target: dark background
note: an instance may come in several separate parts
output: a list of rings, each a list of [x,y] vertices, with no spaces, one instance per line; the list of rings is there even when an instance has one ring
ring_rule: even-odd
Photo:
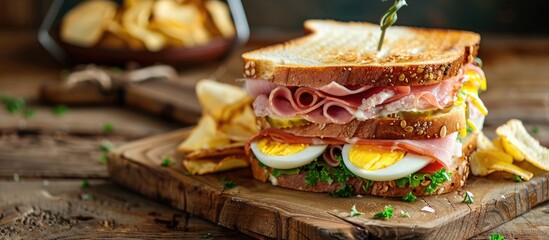
[[[408,0],[408,6],[403,7],[399,12],[397,25],[405,25],[425,27],[452,28],[477,31],[482,34],[495,33],[508,35],[545,36],[549,35],[549,1],[541,0]],[[368,0],[243,0],[252,31],[252,37],[264,37],[274,32],[295,35],[302,33],[302,24],[304,20],[312,18],[327,18],[339,20],[346,20],[378,22],[383,13],[392,5],[394,1]],[[26,30],[38,28],[52,0],[0,0],[0,30]]]

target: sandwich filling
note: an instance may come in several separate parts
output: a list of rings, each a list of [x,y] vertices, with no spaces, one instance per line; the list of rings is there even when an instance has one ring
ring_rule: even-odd
[[[362,86],[343,86],[334,82],[316,89],[307,87],[280,86],[265,80],[247,80],[245,86],[250,96],[255,99],[253,105],[256,116],[271,119],[292,121],[300,125],[308,123],[328,123],[345,124],[356,119],[362,121],[369,119],[381,117],[387,117],[404,112],[411,112],[429,114],[437,110],[441,110],[469,102],[474,105],[485,116],[487,111],[482,102],[478,97],[478,90],[486,90],[486,81],[483,70],[473,64],[465,64],[456,76],[432,85],[422,86],[390,86],[384,87]]]

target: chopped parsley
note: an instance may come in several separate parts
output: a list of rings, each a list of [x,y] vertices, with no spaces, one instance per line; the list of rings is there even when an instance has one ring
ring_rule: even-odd
[[[466,192],[464,196],[464,199],[461,201],[468,204],[470,204],[474,203],[473,196],[473,194],[471,192],[467,191]]]
[[[25,100],[22,98],[17,98],[6,96],[2,96],[0,97],[0,101],[4,106],[6,111],[10,113],[10,114],[14,114],[18,112],[21,112],[25,107]]]
[[[331,196],[343,198],[350,197],[353,195],[353,189],[352,185],[344,185],[338,190],[330,193]]]
[[[114,149],[115,147],[115,145],[111,142],[107,140],[108,141],[103,141],[100,145],[100,150],[106,152],[108,152]]]
[[[514,176],[514,181],[517,182],[522,182],[523,180],[521,176],[517,175]]]
[[[324,181],[331,185],[333,181],[334,181],[326,170],[327,169],[323,169],[320,171],[320,175],[319,179],[320,181]]]
[[[505,238],[501,235],[497,233],[493,233],[495,234],[490,235],[489,240],[505,240]]]
[[[535,135],[539,134],[540,130],[540,128],[539,127],[535,125],[535,126],[532,127],[532,130],[533,134],[537,134]]]
[[[417,197],[410,191],[409,193],[402,198],[403,200],[409,202],[413,202],[415,201]]]
[[[89,181],[86,179],[84,179],[81,184],[81,188],[84,189],[86,189],[90,187]]]
[[[109,158],[107,153],[101,153],[99,157],[99,162],[105,164],[108,162]]]
[[[340,162],[340,165],[337,167],[331,167],[326,163],[319,160],[311,162],[310,164],[300,167],[301,170],[307,171],[305,178],[305,184],[308,186],[315,186],[317,181],[324,181],[329,183],[327,184],[331,184],[335,181],[341,183],[345,182],[353,175],[347,168],[343,163],[341,156],[336,156]]]
[[[52,110],[52,114],[58,117],[61,117],[65,115],[69,110],[69,108],[65,105],[56,105]]]
[[[443,168],[432,175],[430,176],[431,182],[424,190],[426,193],[431,194],[435,192],[437,188],[441,186],[443,182],[449,181],[451,180],[450,175],[451,177],[451,173],[448,173],[445,168]]]
[[[172,163],[171,164],[171,160],[168,156],[164,156],[161,163],[161,166],[166,167],[170,166]]]
[[[223,183],[223,189],[228,190],[228,189],[232,189],[236,187],[236,183],[234,181],[228,180],[224,180]]]
[[[33,109],[25,109],[23,112],[23,114],[24,118],[29,119],[33,117],[34,117],[35,113],[35,110]]]
[[[101,128],[101,132],[105,134],[109,134],[113,132],[114,132],[114,125],[111,123],[104,123]]]
[[[275,177],[278,177],[282,175],[292,175],[297,174],[301,171],[300,170],[299,168],[296,168],[292,169],[271,169],[273,170],[269,173]]]
[[[406,177],[395,180],[396,185],[400,188],[411,187],[416,187],[420,185],[420,183],[427,179],[431,181],[430,183],[424,190],[426,193],[431,194],[435,192],[442,184],[443,182],[451,180],[451,173],[447,172],[445,168],[443,168],[433,174],[414,173]]]
[[[260,161],[254,156],[254,158],[258,161],[258,165],[261,167],[266,169],[267,168],[269,167]]]
[[[405,211],[401,210],[400,213],[401,213],[400,216],[406,218],[410,218],[411,217],[407,211]]]
[[[356,209],[356,205],[353,205],[351,209],[350,217],[351,215],[351,217],[363,215],[365,214],[362,212],[357,211]]]
[[[202,237],[203,238],[212,238],[213,236],[214,235],[210,232],[205,233]]]
[[[385,206],[384,210],[378,213],[374,214],[374,218],[377,219],[382,219],[386,220],[390,219],[393,215],[394,211],[393,207],[390,205],[386,206]]]
[[[376,182],[372,180],[368,180],[366,179],[365,178],[363,187],[364,191],[366,191],[367,192],[370,187],[374,185],[373,184]]]

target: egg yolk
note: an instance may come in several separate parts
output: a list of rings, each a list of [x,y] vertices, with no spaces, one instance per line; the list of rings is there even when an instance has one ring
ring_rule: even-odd
[[[374,146],[364,145],[354,145],[349,152],[349,161],[354,165],[359,168],[370,171],[373,171],[385,168],[394,164],[404,157],[405,153],[404,151],[382,149]]]
[[[259,150],[263,153],[267,155],[276,156],[285,156],[297,153],[302,151],[308,147],[310,145],[306,144],[290,144],[277,142],[267,138],[262,138],[264,139],[259,140],[257,145],[258,145]]]

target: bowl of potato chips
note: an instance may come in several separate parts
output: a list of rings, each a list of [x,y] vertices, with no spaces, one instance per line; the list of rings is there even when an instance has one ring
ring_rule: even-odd
[[[125,0],[121,1],[109,0],[95,0],[73,1],[55,0],[40,29],[39,39],[43,46],[59,60],[74,63],[124,64],[131,62],[146,64],[162,63],[181,66],[198,64],[218,60],[225,56],[237,45],[248,41],[249,31],[241,0]]]

